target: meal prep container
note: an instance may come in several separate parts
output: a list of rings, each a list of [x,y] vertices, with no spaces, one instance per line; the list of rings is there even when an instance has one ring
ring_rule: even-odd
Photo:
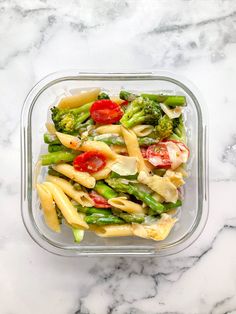
[[[174,254],[184,249],[194,242],[201,233],[206,223],[208,214],[208,173],[207,150],[207,130],[202,101],[192,84],[177,76],[168,72],[144,73],[82,73],[75,70],[51,74],[43,79],[31,90],[26,99],[23,107],[21,119],[21,175],[22,179],[21,206],[23,222],[28,232],[35,242],[48,251],[62,256],[90,256],[113,255],[160,256]],[[35,164],[38,160],[40,154],[46,152],[46,146],[43,142],[43,135],[46,130],[45,125],[48,115],[48,108],[55,103],[55,99],[67,90],[74,92],[79,89],[91,88],[92,87],[100,87],[117,95],[121,89],[137,92],[151,92],[156,93],[160,92],[185,95],[187,99],[187,106],[184,110],[187,129],[188,143],[191,153],[187,168],[189,172],[189,176],[183,188],[184,198],[183,206],[177,213],[178,221],[167,238],[163,241],[157,242],[136,237],[101,238],[91,232],[85,232],[84,240],[79,244],[74,243],[71,230],[63,225],[61,234],[54,233],[45,225],[36,192],[33,186]],[[42,181],[46,174],[46,167],[42,167],[38,181]]]

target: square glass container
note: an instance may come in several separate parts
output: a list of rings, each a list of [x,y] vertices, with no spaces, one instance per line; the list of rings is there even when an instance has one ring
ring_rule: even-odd
[[[21,206],[23,222],[28,232],[35,242],[48,251],[63,256],[127,255],[146,256],[160,256],[174,254],[184,249],[194,242],[201,233],[206,223],[208,215],[208,173],[207,150],[207,130],[202,101],[195,87],[185,79],[169,72],[161,71],[153,73],[82,73],[76,70],[68,70],[68,71],[52,74],[46,77],[33,87],[26,99],[23,107],[21,119],[21,175],[22,179]],[[101,238],[91,232],[85,232],[84,240],[79,244],[74,243],[71,231],[68,227],[62,225],[62,232],[58,234],[51,231],[45,225],[36,192],[33,188],[33,178],[35,165],[41,153],[46,151],[46,146],[43,142],[43,135],[46,130],[45,125],[48,113],[48,108],[54,104],[56,99],[65,90],[72,90],[99,87],[116,94],[122,89],[139,92],[160,92],[185,95],[187,99],[187,106],[184,110],[185,122],[187,127],[188,143],[191,153],[187,168],[188,168],[189,176],[184,187],[184,200],[183,205],[177,214],[178,221],[168,237],[163,241],[157,242],[136,237]],[[43,167],[38,179],[42,181],[47,171]]]

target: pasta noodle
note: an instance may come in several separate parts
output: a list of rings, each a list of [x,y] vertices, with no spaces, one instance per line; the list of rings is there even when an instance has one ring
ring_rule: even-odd
[[[79,107],[85,104],[96,100],[97,97],[100,92],[100,88],[96,88],[89,90],[85,91],[81,91],[79,94],[66,97],[62,98],[59,103],[58,106],[58,108],[74,108]]]
[[[58,207],[61,211],[64,217],[68,223],[74,227],[84,229],[88,229],[88,225],[87,224],[84,220],[84,216],[82,213],[78,213],[76,209],[72,204],[69,199],[60,187],[53,183],[50,182],[46,182],[42,185],[46,186],[53,196],[53,198],[55,201]]]
[[[103,237],[115,237],[128,236],[132,236],[133,234],[132,224],[124,224],[122,225],[110,225],[99,227],[94,229],[94,231],[98,236]]]
[[[92,188],[94,187],[96,182],[95,178],[90,175],[89,173],[85,172],[81,172],[74,169],[74,167],[68,164],[58,164],[52,166],[53,169],[61,173],[74,181],[75,181],[88,188]]]
[[[125,142],[129,156],[136,157],[138,161],[138,167],[139,172],[142,171],[149,173],[149,171],[145,163],[141,152],[140,149],[137,138],[134,132],[125,128],[122,125],[121,130],[122,128],[122,132]]]
[[[112,152],[113,151],[115,152],[113,153],[120,154],[127,154],[127,148],[125,146],[115,145],[111,145]]]
[[[115,197],[117,198],[113,198],[109,200],[108,201],[108,202],[111,206],[122,210],[123,211],[133,214],[133,213],[138,214],[144,214],[145,212],[144,208],[140,205],[134,202],[127,200],[127,198],[125,197]]]
[[[95,151],[103,153],[103,154],[109,158],[115,159],[116,155],[107,144],[99,141],[90,141],[92,140],[82,141],[77,138],[77,137],[70,135],[58,132],[56,134],[60,141],[65,147],[76,150],[81,151]]]
[[[61,143],[66,147],[72,149],[76,150],[80,150],[81,142],[81,140],[80,139],[76,137],[71,135],[58,132],[56,132],[56,134]]]
[[[137,136],[139,137],[143,137],[147,136],[153,132],[154,128],[153,126],[149,125],[137,125],[132,128],[132,129]]]
[[[71,183],[70,183],[66,180],[61,178],[49,175],[46,178],[46,180],[55,184],[59,186],[63,191],[66,194],[74,200],[81,205],[85,207],[90,207],[94,205],[94,204],[93,200],[89,197],[88,193],[87,193],[83,191],[79,191],[75,190]]]
[[[111,125],[106,125],[100,126],[95,129],[98,134],[104,134],[111,133],[121,135],[121,126],[119,125],[115,125],[109,124]]]
[[[41,205],[44,214],[44,218],[47,225],[50,229],[56,232],[60,232],[61,229],[56,211],[55,204],[53,200],[52,194],[50,192],[43,184],[37,184],[37,190]]]

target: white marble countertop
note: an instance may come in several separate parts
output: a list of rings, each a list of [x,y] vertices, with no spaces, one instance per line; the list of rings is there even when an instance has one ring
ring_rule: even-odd
[[[236,28],[236,0],[175,0],[133,0],[94,0],[50,0],[0,0],[0,96],[1,108],[0,121],[2,126],[0,136],[0,192],[1,208],[0,231],[0,314],[64,314],[68,313],[111,314],[178,313],[191,314],[206,313],[219,314],[236,312],[236,208],[234,197],[236,190]],[[138,71],[167,69],[186,76],[200,89],[208,107],[210,136],[210,216],[204,232],[194,244],[183,252],[171,257],[159,258],[65,258],[52,255],[39,247],[31,240],[23,226],[20,213],[20,113],[23,101],[30,88],[47,73],[68,68],[77,68],[82,71]]]

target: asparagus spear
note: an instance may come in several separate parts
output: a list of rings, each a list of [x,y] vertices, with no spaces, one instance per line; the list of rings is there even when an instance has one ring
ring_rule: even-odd
[[[113,214],[119,217],[125,221],[125,222],[130,223],[143,223],[145,219],[144,216],[145,215],[130,214],[126,213],[114,208],[115,209],[112,209]]]
[[[106,182],[114,189],[119,192],[123,193],[127,193],[132,195],[136,197],[137,199],[142,201],[154,211],[159,214],[165,212],[165,208],[162,204],[158,202],[149,194],[140,190],[135,184],[130,184],[128,185],[122,182],[122,179],[107,179]]]
[[[56,135],[48,133],[45,133],[44,136],[44,142],[47,144],[61,144],[61,143],[57,137]]]
[[[121,90],[119,96],[119,98],[130,102],[131,101],[132,101],[138,97],[138,96],[134,94],[127,91]]]
[[[186,106],[186,100],[185,96],[166,95],[158,94],[147,94],[143,93],[145,94],[141,94],[142,97],[147,98],[151,100],[153,100],[157,102],[162,103],[171,107],[182,106]]]
[[[92,207],[84,207],[80,205],[74,205],[77,209],[78,211],[86,214],[87,215],[97,214],[98,215],[108,216],[112,215],[111,210],[107,209],[104,209]]]
[[[49,153],[53,152],[62,151],[68,150],[65,146],[58,144],[49,144],[48,147],[48,151]]]
[[[77,228],[72,227],[72,230],[75,242],[79,243],[83,240],[84,234],[84,230]]]
[[[165,209],[164,211],[168,211],[168,210],[182,206],[182,202],[181,200],[177,200],[176,203],[162,203],[162,205],[163,205]],[[157,212],[156,212],[151,209],[149,209],[148,214],[152,216],[158,215],[157,214]]]
[[[56,151],[58,152],[54,152],[42,155],[41,156],[42,165],[44,166],[46,165],[57,164],[61,162],[69,162],[74,161],[72,160],[78,155],[70,152],[64,151]]]
[[[92,140],[101,141],[107,144],[108,145],[116,145],[125,146],[125,143],[123,138],[119,136],[112,136],[107,137],[103,135],[98,135],[100,136],[96,136],[93,138],[91,137],[90,139]],[[142,146],[149,146],[153,144],[157,143],[157,139],[156,138],[146,137],[141,137],[143,138],[138,138],[139,145]]]
[[[102,196],[107,199],[113,198],[118,196],[118,193],[110,187],[103,182],[105,181],[97,181],[95,186],[94,189],[96,192]]]
[[[89,224],[105,225],[110,224],[124,224],[124,220],[120,219],[120,218],[113,215],[103,217],[96,215],[90,215],[92,216],[87,216],[85,217],[85,221]]]

